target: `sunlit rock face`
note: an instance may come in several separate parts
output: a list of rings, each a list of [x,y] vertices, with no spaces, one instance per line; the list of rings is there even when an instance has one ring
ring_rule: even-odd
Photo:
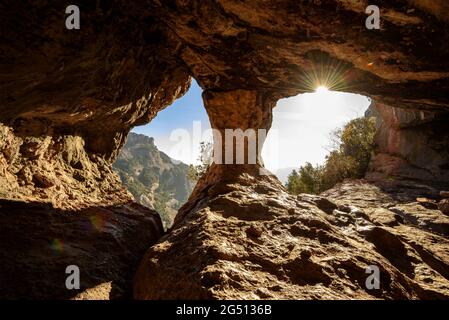
[[[189,212],[172,230],[147,252],[134,278],[134,298],[139,299],[389,299],[449,299],[449,254],[448,250],[449,218],[437,210],[428,209],[410,199],[398,199],[396,194],[387,192],[381,187],[358,181],[347,182],[326,193],[326,198],[308,195],[290,196],[274,177],[259,176],[258,170],[239,170],[235,169],[223,170],[221,180],[190,202]],[[379,289],[370,290],[366,285],[367,269],[371,265],[379,267],[381,277]],[[415,184],[394,189],[399,193],[419,190]]]
[[[329,0],[318,3],[292,0],[278,1],[197,0],[185,1],[81,1],[81,30],[64,30],[65,5],[42,1],[30,3],[3,0],[0,10],[1,49],[0,54],[0,133],[0,195],[6,202],[0,207],[2,232],[1,265],[9,267],[9,286],[0,288],[2,296],[63,298],[108,297],[108,291],[128,292],[136,258],[144,247],[149,249],[135,277],[134,297],[141,299],[162,298],[448,298],[447,220],[439,208],[446,208],[439,192],[421,181],[446,183],[448,127],[444,125],[449,107],[449,31],[445,4],[442,0],[408,1],[381,3],[381,31],[364,28],[366,1]],[[338,186],[322,197],[289,197],[276,178],[261,173],[261,163],[236,165],[214,164],[199,182],[187,203],[182,207],[170,232],[151,248],[162,235],[160,220],[153,212],[129,203],[130,197],[110,168],[131,127],[146,123],[187,90],[192,75],[205,91],[204,102],[214,129],[270,129],[272,109],[278,99],[314,90],[320,84],[332,89],[370,96],[379,107],[380,122],[377,153],[372,162],[371,173],[383,176],[375,185],[358,182]],[[20,270],[30,270],[29,266],[45,260],[59,287],[64,265],[73,259],[82,261],[92,276],[75,295],[53,289],[52,280],[39,282],[43,292],[32,291],[34,274],[20,283]],[[41,247],[62,235],[70,235],[65,259],[60,260],[50,252],[27,244],[39,239]],[[107,219],[105,230],[88,236],[79,225],[101,211]],[[369,291],[364,284],[367,265],[377,265],[384,280],[379,291]],[[91,263],[100,251],[102,260],[112,261],[107,267]],[[401,176],[415,181],[401,187]],[[17,230],[35,230],[25,236]],[[126,254],[116,256],[117,246]],[[384,184],[393,176],[396,184]],[[424,195],[429,201],[416,201]]]
[[[0,125],[0,149],[4,152],[0,153],[1,172],[0,181],[0,194],[2,198],[29,201],[39,201],[51,204],[54,208],[73,209],[78,209],[95,205],[101,205],[126,203],[131,201],[131,197],[127,191],[121,184],[116,174],[111,170],[110,163],[101,156],[88,153],[85,148],[85,140],[79,136],[68,135],[54,136],[54,129],[46,126],[45,122],[41,122],[42,130],[41,135],[26,136],[38,122],[21,120],[13,127]]]
[[[262,162],[261,153],[264,141],[271,126],[272,120],[272,109],[275,105],[275,101],[271,97],[263,95],[261,92],[244,90],[226,91],[220,91],[216,92],[209,90],[203,93],[204,104],[211,123],[211,127],[215,130],[214,137],[215,152],[214,157],[215,163],[230,165],[235,164],[254,164]]]

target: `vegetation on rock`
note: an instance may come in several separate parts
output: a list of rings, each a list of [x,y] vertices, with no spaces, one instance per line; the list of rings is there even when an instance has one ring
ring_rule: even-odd
[[[192,190],[192,185],[187,178],[189,167],[185,164],[174,160],[164,153],[158,150],[154,143],[154,139],[140,134],[130,133],[126,143],[113,166],[114,170],[117,172],[126,188],[133,196],[135,200],[141,204],[156,210],[160,215],[165,228],[170,227],[177,212],[181,205],[186,201]]]
[[[199,164],[197,165],[189,165],[188,173],[188,177],[192,182],[196,182],[205,174],[209,167],[212,163],[213,159],[213,144],[210,142],[206,142],[204,141],[200,143],[200,154],[198,158]]]
[[[333,187],[338,183],[348,178],[361,178],[365,175],[374,147],[374,138],[376,130],[374,118],[361,117],[348,122],[343,128],[338,129],[332,133],[331,138],[333,145],[333,149],[327,157],[324,165],[319,165],[313,166],[311,163],[307,163],[291,173],[286,184],[288,191],[292,194],[308,193],[313,194],[318,194]]]

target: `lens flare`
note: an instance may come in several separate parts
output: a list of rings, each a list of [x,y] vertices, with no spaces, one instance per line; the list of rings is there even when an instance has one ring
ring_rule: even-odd
[[[63,252],[64,248],[64,243],[59,239],[56,238],[52,240],[50,244],[50,247],[54,254],[59,254]]]
[[[319,88],[324,87],[328,89],[328,91],[350,91],[354,84],[357,82],[355,78],[356,75],[354,66],[348,62],[342,61],[323,52],[319,51],[308,52],[307,58],[308,62],[304,67],[302,72],[299,76],[299,80],[298,85],[306,92],[316,91]]]
[[[89,218],[91,225],[94,229],[98,231],[102,231],[104,227],[106,221],[105,220],[101,215],[92,215],[94,216],[90,216]]]

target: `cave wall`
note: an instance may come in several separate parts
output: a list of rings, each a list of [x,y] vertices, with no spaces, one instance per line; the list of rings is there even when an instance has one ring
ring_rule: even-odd
[[[0,160],[2,168],[0,192],[4,198],[25,199],[49,202],[58,207],[74,208],[94,204],[122,203],[132,199],[111,169],[111,165],[124,142],[129,131],[133,126],[149,122],[158,112],[187,91],[191,79],[183,66],[176,63],[174,42],[169,43],[161,30],[142,6],[119,1],[113,3],[85,1],[79,2],[82,24],[80,30],[67,30],[64,25],[66,4],[62,2],[32,2],[2,1],[0,79],[0,122],[2,126],[2,138]]]
[[[446,180],[447,140],[446,114],[449,108],[449,33],[445,2],[438,0],[415,1],[409,0],[381,1],[381,30],[366,30],[365,25],[367,1],[330,0],[326,1],[255,0],[249,1],[226,0],[108,1],[77,1],[81,11],[81,30],[67,30],[64,26],[66,2],[61,1],[19,1],[5,0],[0,3],[0,213],[0,245],[2,274],[10,285],[1,289],[0,296],[12,298],[77,298],[77,292],[67,293],[62,283],[65,265],[77,260],[88,275],[79,294],[94,297],[99,284],[102,297],[130,297],[130,279],[143,252],[164,235],[158,214],[135,204],[110,169],[131,127],[150,122],[158,112],[185,93],[193,76],[205,91],[204,100],[212,125],[218,129],[270,128],[271,110],[278,99],[312,91],[319,85],[326,85],[332,90],[363,94],[372,98],[378,106],[382,119],[372,171],[423,179]],[[212,166],[178,214],[173,232],[152,249],[139,271],[137,280],[149,286],[135,290],[136,297],[154,297],[154,291],[166,293],[167,285],[182,279],[204,280],[205,291],[180,292],[180,297],[243,297],[229,283],[255,273],[254,263],[267,272],[259,284],[272,283],[279,276],[278,288],[268,286],[255,295],[250,284],[247,297],[309,297],[303,286],[312,285],[325,297],[361,298],[380,297],[366,293],[362,287],[352,287],[353,292],[342,294],[342,282],[334,282],[325,274],[340,268],[356,282],[371,258],[384,267],[391,283],[383,298],[447,297],[447,254],[433,243],[445,243],[447,220],[435,211],[440,236],[425,235],[431,257],[416,246],[412,230],[401,225],[407,215],[398,209],[381,214],[375,210],[373,218],[356,209],[329,204],[323,199],[297,199],[287,195],[277,180],[261,173],[261,162],[254,164]],[[201,266],[186,274],[198,260],[175,272],[172,247],[177,248],[189,262],[193,252],[200,254]],[[230,246],[245,238],[245,248],[233,254],[219,248],[228,237]],[[250,257],[243,273],[226,273],[243,257]],[[152,264],[155,256],[165,263],[164,276],[154,280],[152,272],[163,269]],[[403,253],[404,261],[393,260],[388,243]],[[374,243],[379,252],[371,256],[372,246],[360,238],[384,239]],[[340,258],[330,263],[325,260],[336,246]],[[185,242],[185,233],[205,242]],[[39,279],[35,274],[53,274],[54,279]],[[51,242],[63,243],[55,256]],[[389,196],[373,190],[382,201],[390,201]],[[373,186],[361,186],[356,193],[362,195]],[[218,268],[212,268],[207,249],[218,264]],[[278,255],[271,255],[270,249],[280,244]],[[98,251],[109,265],[96,261]],[[277,267],[286,267],[287,273],[277,273]],[[35,246],[30,245],[30,238],[39,239]],[[302,250],[303,244],[311,244],[311,250]],[[433,287],[427,281],[428,274],[432,274]],[[262,225],[264,221],[275,221],[272,226]],[[312,268],[312,274],[296,272]],[[218,288],[232,288],[225,294]],[[423,221],[431,225],[425,212]],[[124,255],[115,256],[118,247]],[[364,247],[362,258],[358,247]]]
[[[131,297],[131,280],[139,261],[145,250],[159,239],[164,232],[158,213],[133,202],[132,197],[124,188],[111,166],[132,127],[149,122],[158,112],[186,92],[190,84],[190,76],[184,66],[175,61],[176,42],[167,42],[164,33],[152,19],[144,5],[135,5],[126,1],[77,1],[81,14],[81,30],[67,30],[64,23],[67,3],[62,1],[7,1],[0,1],[0,267],[0,299],[122,299]],[[70,264],[79,267],[81,281],[79,290],[69,290],[66,286],[66,269]]]
[[[218,92],[256,91],[258,96],[269,97],[272,104],[281,98],[312,91],[321,83],[331,89],[368,95],[377,103],[399,108],[440,113],[448,110],[449,64],[446,58],[449,52],[449,37],[445,12],[446,4],[440,1],[398,1],[381,3],[381,30],[367,30],[364,25],[367,1],[328,0],[321,3],[286,1],[175,1],[132,3],[118,1],[79,2],[82,24],[81,30],[66,30],[64,25],[66,3],[3,1],[1,5],[2,18],[1,22],[2,38],[0,72],[0,122],[17,137],[16,141],[41,140],[44,146],[51,135],[50,150],[62,141],[78,141],[70,158],[77,159],[81,153],[87,168],[99,167],[113,188],[109,188],[103,197],[108,201],[106,194],[115,193],[117,201],[128,199],[107,168],[116,156],[128,132],[133,126],[147,123],[162,109],[184,93],[189,85],[189,76],[194,76],[203,89]],[[24,153],[19,152],[20,161],[3,156],[3,179],[11,182],[9,187],[3,187],[2,194],[10,196],[32,192],[49,197],[39,186],[39,177],[43,165],[37,165]],[[57,164],[49,164],[48,168],[61,168],[68,182],[60,188],[67,190],[73,185],[82,190],[77,197],[88,193],[101,184],[93,178],[96,174],[83,174],[87,182],[72,179],[77,170],[67,157],[60,157]],[[22,169],[30,172],[23,178]],[[47,160],[41,151],[41,162]],[[47,181],[40,185],[58,184]],[[211,122],[215,122],[215,115],[211,115]],[[103,198],[94,192],[94,198]],[[69,191],[61,191],[68,197]]]
[[[433,14],[444,11],[406,1],[383,2],[379,5],[381,9],[381,30],[366,30],[365,25],[367,1],[328,0],[319,3],[287,1],[255,1],[246,2],[227,0],[214,1],[182,1],[153,2],[152,8],[159,20],[168,27],[173,38],[182,41],[178,54],[204,89],[218,88],[222,90],[239,89],[255,89],[276,93],[281,97],[313,91],[318,84],[328,85],[330,89],[363,94],[384,102],[393,102],[394,107],[407,107],[415,104],[422,108],[447,108],[448,98],[444,92],[448,87],[448,63],[445,58],[449,49],[446,22]]]
[[[413,109],[401,109],[382,104],[373,104],[367,112],[367,116],[375,116],[377,120],[377,131],[375,139],[376,146],[375,153],[372,157],[367,177],[372,180],[397,178],[402,179],[412,179],[441,184],[441,186],[448,186],[449,182],[449,131],[448,127],[449,113],[445,112],[419,110]]]

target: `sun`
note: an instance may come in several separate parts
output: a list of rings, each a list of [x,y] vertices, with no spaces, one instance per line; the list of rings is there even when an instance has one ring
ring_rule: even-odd
[[[307,96],[311,104],[317,106],[326,105],[328,106],[335,105],[335,101],[336,97],[335,92],[331,91],[327,86],[323,85],[318,85],[320,86],[316,87],[315,92],[314,92]],[[323,112],[318,108],[316,108],[315,112]]]
[[[325,86],[324,86],[320,85],[322,86],[318,86],[315,91],[316,93],[321,94],[326,94],[330,92],[330,90]]]

